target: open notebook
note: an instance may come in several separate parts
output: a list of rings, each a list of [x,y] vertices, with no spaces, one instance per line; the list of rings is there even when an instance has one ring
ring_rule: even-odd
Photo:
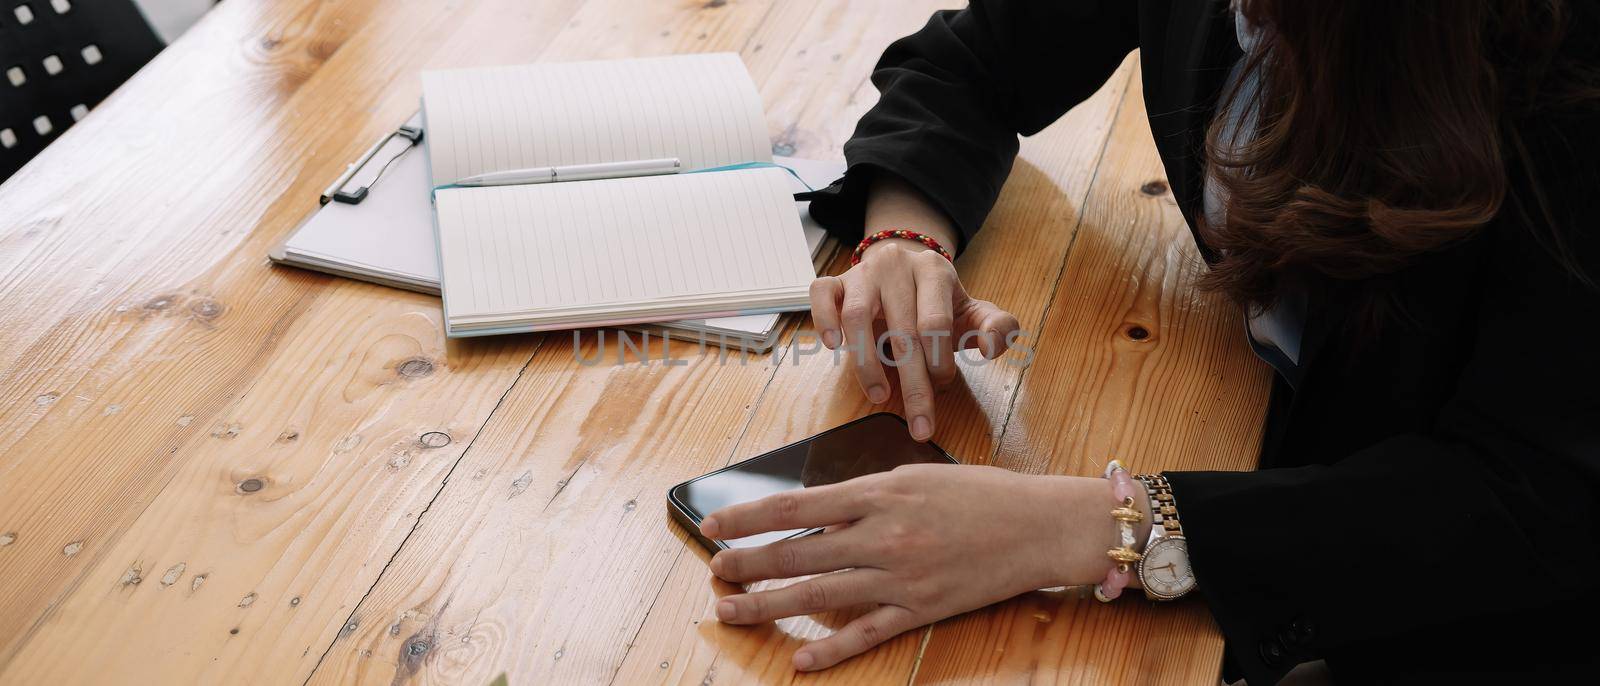
[[[310,216],[288,239],[268,253],[276,263],[438,296],[440,292],[438,257],[429,192],[429,174],[424,153],[403,139],[393,139],[383,145],[382,155],[369,161],[364,180],[371,192],[358,205],[331,201]],[[764,353],[775,345],[781,332],[781,314],[754,315],[673,321],[633,327],[668,333],[675,338],[716,342]],[[796,173],[790,183],[793,194],[824,187],[845,174],[845,162],[774,156],[773,162]],[[819,273],[830,256],[834,242],[809,214],[809,202],[795,202],[810,256]],[[420,127],[420,115],[411,123]],[[382,168],[382,179],[374,179]]]
[[[424,109],[447,334],[463,336],[804,310],[813,268],[793,201],[790,172],[772,165],[759,96],[737,55],[711,54],[615,61],[546,64],[428,72],[423,74]],[[458,187],[454,182],[472,176],[520,169],[656,159],[676,158],[687,173],[652,176],[482,187]]]

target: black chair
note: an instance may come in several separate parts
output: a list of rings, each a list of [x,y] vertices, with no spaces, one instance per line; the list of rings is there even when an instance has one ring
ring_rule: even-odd
[[[164,46],[132,0],[0,0],[0,182],[5,180],[159,53]]]

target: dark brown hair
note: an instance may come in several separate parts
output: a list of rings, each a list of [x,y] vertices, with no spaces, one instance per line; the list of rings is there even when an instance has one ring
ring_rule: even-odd
[[[1444,249],[1478,232],[1508,205],[1508,157],[1520,155],[1515,122],[1547,105],[1585,100],[1595,92],[1558,60],[1568,22],[1565,0],[1242,0],[1239,10],[1261,39],[1241,68],[1257,80],[1260,96],[1238,104],[1256,117],[1255,128],[1232,140],[1221,140],[1221,117],[1210,127],[1205,154],[1227,198],[1222,225],[1201,224],[1202,234],[1220,256],[1202,282],[1256,308],[1271,303],[1284,280],[1292,275],[1325,280],[1356,293],[1356,301],[1369,316],[1380,317],[1385,304],[1384,280],[1428,253]],[[1537,237],[1568,269],[1583,278],[1552,222],[1529,222],[1550,234]],[[1227,112],[1239,89],[1224,92],[1217,112]]]

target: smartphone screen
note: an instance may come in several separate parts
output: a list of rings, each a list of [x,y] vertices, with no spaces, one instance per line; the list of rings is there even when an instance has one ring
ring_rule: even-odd
[[[890,470],[905,464],[930,463],[955,464],[955,460],[934,444],[916,442],[911,438],[903,420],[893,414],[879,413],[678,485],[669,494],[673,503],[695,526],[707,515],[729,505],[752,501],[788,490],[836,483],[860,476]],[[786,530],[720,542],[728,548],[756,547],[813,531],[808,529]]]

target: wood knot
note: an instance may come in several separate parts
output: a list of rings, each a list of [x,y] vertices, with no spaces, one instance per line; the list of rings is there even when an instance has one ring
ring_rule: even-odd
[[[229,630],[230,635],[237,635],[240,631],[239,627],[235,627]]]
[[[436,431],[430,431],[421,435],[419,439],[419,443],[423,448],[430,449],[435,449],[448,446],[452,441],[451,436],[447,433]]]
[[[214,319],[222,314],[224,308],[220,303],[210,298],[201,298],[192,302],[189,306],[189,310],[195,317],[205,320],[209,320]]]
[[[254,493],[264,489],[264,483],[262,479],[258,478],[252,478],[243,481],[238,484],[238,490],[243,493]]]
[[[300,436],[297,430],[290,429],[282,432],[276,440],[280,443],[290,443],[296,441]]]
[[[531,470],[525,472],[514,480],[511,485],[510,493],[508,499],[516,497],[526,491],[530,484],[533,476]],[[565,486],[565,480],[558,482],[558,491]]]
[[[431,375],[434,371],[434,365],[432,361],[422,357],[415,357],[402,361],[396,368],[398,374],[408,378],[421,378]]]
[[[56,391],[37,395],[34,400],[35,404],[39,406],[47,406],[52,404],[58,400],[60,396]]]
[[[423,655],[431,648],[431,644],[425,640],[416,640],[409,643],[406,649],[409,656],[414,657]]]
[[[359,434],[353,434],[341,439],[334,447],[334,454],[342,454],[351,451],[360,445],[362,438]]]
[[[297,607],[301,603],[301,599],[298,595],[290,599],[289,604],[292,607]]]
[[[17,538],[16,532],[7,532],[5,533],[0,533],[0,547],[8,546],[15,542]]]
[[[186,567],[186,563],[180,562],[167,570],[159,581],[163,589],[174,585],[181,577]]]
[[[154,311],[162,311],[168,309],[182,300],[181,296],[176,294],[167,294],[157,296],[147,301],[142,305],[143,309]]]
[[[713,9],[723,7],[727,4],[727,0],[709,0],[702,5],[702,9]]]
[[[1139,325],[1132,325],[1127,328],[1125,333],[1129,339],[1136,341],[1142,341],[1150,338],[1150,333],[1148,329]]]
[[[1159,196],[1168,192],[1169,188],[1167,183],[1163,180],[1158,179],[1147,182],[1140,187],[1140,192],[1149,196]]]

